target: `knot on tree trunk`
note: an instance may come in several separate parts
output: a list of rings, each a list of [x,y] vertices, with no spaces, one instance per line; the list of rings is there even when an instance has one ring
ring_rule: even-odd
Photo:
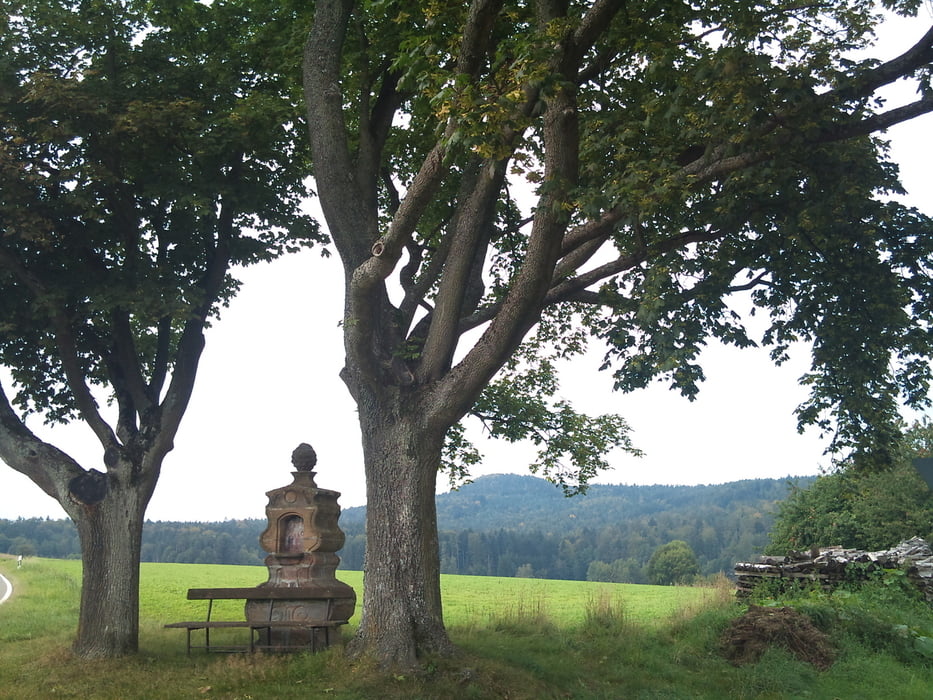
[[[69,483],[68,489],[71,499],[77,503],[92,507],[102,502],[108,493],[109,487],[107,475],[96,470],[92,469],[73,478]]]

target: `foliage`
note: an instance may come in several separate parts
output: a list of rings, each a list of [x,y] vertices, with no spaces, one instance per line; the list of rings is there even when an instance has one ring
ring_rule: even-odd
[[[901,569],[888,570],[876,570],[868,577],[830,592],[823,591],[819,586],[814,586],[785,591],[778,598],[769,597],[764,589],[755,593],[760,604],[771,606],[789,605],[805,614],[821,629],[831,634],[843,648],[862,648],[873,653],[890,655],[901,663],[931,667],[933,663],[933,610]]]
[[[699,573],[699,564],[693,551],[687,543],[681,540],[674,540],[657,548],[652,555],[648,562],[647,569],[649,580],[656,585],[666,585],[691,583]]]
[[[513,359],[485,389],[469,412],[479,418],[490,437],[515,442],[526,440],[540,448],[535,459],[529,466],[531,473],[540,473],[550,481],[560,485],[565,495],[570,496],[585,492],[591,479],[609,468],[608,455],[613,449],[620,449],[636,457],[643,453],[632,444],[629,425],[620,416],[611,414],[592,416],[580,413],[566,400],[550,400],[558,390],[556,370],[553,362],[537,357],[526,347],[521,351],[526,363]],[[461,439],[462,425],[458,423],[450,429],[446,445]],[[457,467],[444,465],[455,480]],[[464,470],[473,459],[459,462],[460,472]]]
[[[30,0],[4,3],[4,26],[0,43],[4,80],[0,95],[3,135],[0,155],[0,362],[9,369],[18,389],[14,400],[24,413],[41,412],[48,422],[75,419],[81,398],[76,381],[108,387],[124,412],[133,369],[115,347],[131,342],[149,397],[160,397],[184,326],[191,318],[215,316],[237,288],[226,267],[264,261],[319,237],[313,221],[298,212],[299,200],[308,194],[301,182],[306,167],[294,81],[278,73],[291,35],[292,12],[232,1],[207,4],[183,0],[167,5],[136,1]]]
[[[795,488],[780,507],[766,552],[776,554],[822,546],[840,545],[844,547],[871,550],[886,549],[912,536],[921,536],[928,540],[933,536],[933,494],[910,461],[914,457],[925,456],[933,428],[929,423],[917,423],[905,432],[906,450],[894,465],[883,469],[869,468],[864,460],[850,464],[841,471],[821,476],[806,488]]]
[[[551,422],[546,401],[556,390],[550,361],[582,352],[591,336],[605,341],[618,388],[632,390],[660,377],[690,397],[704,377],[696,359],[706,337],[737,345],[769,344],[777,362],[795,341],[814,341],[813,370],[803,378],[813,395],[799,410],[800,422],[837,430],[837,446],[891,443],[899,392],[909,404],[924,405],[927,382],[930,219],[885,197],[900,190],[896,167],[872,132],[930,109],[929,36],[899,63],[853,60],[854,52],[871,44],[878,17],[860,0],[819,6],[775,1],[756,5],[733,3],[625,8],[586,2],[533,6],[520,3],[429,4],[416,8],[397,3],[326,4],[308,46],[316,51],[340,42],[343,53],[305,66],[310,110],[330,127],[311,133],[319,158],[334,167],[318,174],[322,199],[335,209],[329,223],[348,269],[358,272],[350,288],[352,371],[394,364],[388,383],[433,381],[447,374],[453,355],[469,333],[514,306],[516,313],[487,332],[488,350],[465,354],[459,379],[471,382],[457,412],[477,412],[496,434],[511,439],[540,435]],[[921,97],[907,110],[886,109],[874,89],[906,77],[920,81]],[[750,290],[753,305],[771,319],[761,339],[751,338],[726,298]],[[391,276],[405,294],[400,302],[366,309],[360,305]],[[362,200],[371,208],[349,216],[335,213]],[[917,3],[890,3],[897,13],[916,14]],[[611,441],[626,448],[623,423],[611,431]],[[584,436],[607,430],[581,417]],[[343,95],[342,107],[319,98],[331,90]],[[576,461],[572,470],[584,484],[589,473]],[[544,454],[541,474],[550,474],[555,462]],[[555,479],[565,484],[572,471],[556,470]],[[523,285],[534,274],[537,287]]]

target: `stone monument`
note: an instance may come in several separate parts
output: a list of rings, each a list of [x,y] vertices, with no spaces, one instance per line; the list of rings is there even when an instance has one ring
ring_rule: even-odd
[[[269,500],[266,509],[268,524],[260,539],[261,547],[269,553],[265,560],[269,573],[269,580],[256,588],[267,589],[271,597],[248,600],[246,604],[247,621],[282,621],[320,624],[319,628],[310,629],[272,628],[264,632],[267,638],[260,641],[274,648],[278,645],[292,647],[303,644],[318,649],[326,647],[339,637],[338,626],[346,623],[353,614],[356,601],[355,591],[348,585],[336,579],[335,572],[340,560],[336,553],[344,544],[345,536],[338,526],[340,508],[337,502],[339,492],[318,488],[314,480],[317,458],[312,446],[302,443],[292,453],[293,479],[290,485],[267,492]]]

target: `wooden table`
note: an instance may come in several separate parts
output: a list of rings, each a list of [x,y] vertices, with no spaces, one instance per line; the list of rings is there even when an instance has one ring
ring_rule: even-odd
[[[209,651],[248,651],[252,653],[258,650],[288,650],[307,649],[313,652],[318,650],[316,630],[324,630],[324,648],[332,642],[331,633],[346,621],[288,621],[271,619],[275,601],[286,600],[303,600],[314,599],[305,588],[272,588],[250,587],[246,588],[203,588],[189,589],[187,595],[188,600],[208,600],[206,620],[177,622],[164,625],[168,628],[186,629],[187,634],[186,652],[190,655],[192,648]],[[263,620],[251,620],[220,621],[211,619],[214,600],[268,601],[268,612]],[[256,632],[266,630],[268,638],[273,630],[297,629],[310,632],[310,642],[296,645],[263,643],[255,641]],[[245,645],[212,645],[210,639],[210,629],[249,628],[249,643]],[[202,629],[205,633],[204,646],[192,645],[191,635],[193,630]]]

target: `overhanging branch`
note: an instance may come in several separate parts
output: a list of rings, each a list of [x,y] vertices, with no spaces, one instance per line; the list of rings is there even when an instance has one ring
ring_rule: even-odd
[[[849,83],[823,94],[820,99],[824,101],[840,100],[845,101],[868,97],[881,87],[892,83],[920,69],[933,63],[933,26],[932,26],[917,43],[900,55],[861,74]]]
[[[1,384],[0,386],[0,458],[10,467],[28,477],[48,495],[64,504],[57,483],[67,483],[69,479],[85,472],[72,458],[54,446],[42,441],[26,427],[14,412]],[[65,472],[61,478],[55,479],[55,472]]]
[[[842,123],[834,125],[821,131],[820,136],[814,141],[821,142],[830,142],[844,140],[881,131],[919,116],[933,112],[933,94],[912,103],[877,114],[849,123]]]
[[[574,295],[616,275],[631,269],[659,255],[696,243],[714,241],[726,235],[725,231],[711,230],[709,231],[692,231],[679,234],[632,254],[619,256],[614,260],[569,279],[563,280],[556,279],[546,298],[546,304],[554,304],[570,300]]]

